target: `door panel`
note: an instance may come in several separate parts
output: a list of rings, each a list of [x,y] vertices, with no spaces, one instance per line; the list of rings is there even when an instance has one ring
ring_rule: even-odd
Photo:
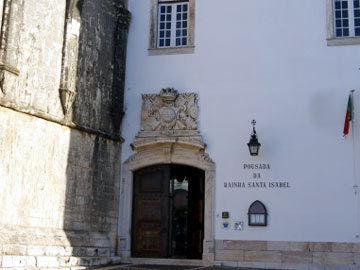
[[[191,176],[192,177],[189,183],[189,207],[188,211],[189,215],[188,232],[188,250],[187,259],[202,259],[204,232],[204,187],[205,183],[204,176],[204,172],[199,170],[193,170]]]
[[[134,186],[133,207],[132,244],[132,257],[142,257],[163,258],[167,257],[168,245],[168,237],[169,193],[169,166],[163,165],[155,167],[147,168],[134,173]]]

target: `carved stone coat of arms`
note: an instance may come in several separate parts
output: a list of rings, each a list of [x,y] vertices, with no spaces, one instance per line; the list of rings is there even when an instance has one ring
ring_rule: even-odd
[[[198,127],[197,121],[199,112],[198,101],[198,95],[195,93],[184,93],[180,94],[175,90],[171,88],[161,90],[160,94],[147,94],[142,96],[143,100],[141,119],[141,131],[158,131],[162,132],[171,131],[196,131]]]
[[[141,128],[132,145],[136,148],[137,146],[157,142],[171,142],[175,141],[184,143],[188,145],[193,145],[200,148],[206,147],[198,130],[198,119],[199,115],[198,96],[196,93],[178,93],[174,88],[167,88],[161,90],[159,94],[146,94],[142,95]]]

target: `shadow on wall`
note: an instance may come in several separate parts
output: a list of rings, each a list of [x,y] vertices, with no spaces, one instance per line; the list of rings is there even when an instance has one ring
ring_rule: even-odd
[[[68,0],[67,5],[67,17],[81,22],[80,33],[77,42],[69,46],[78,46],[76,86],[76,96],[69,117],[78,128],[72,130],[66,172],[66,197],[64,215],[64,227],[69,243],[72,248],[73,265],[80,265],[89,266],[112,263],[116,254],[117,236],[118,204],[119,200],[121,139],[120,134],[120,129],[123,112],[123,100],[125,69],[125,62],[127,35],[126,16],[129,16],[126,10],[122,8],[122,1],[118,0],[84,0],[76,1]],[[70,51],[75,52],[76,48],[72,47]]]

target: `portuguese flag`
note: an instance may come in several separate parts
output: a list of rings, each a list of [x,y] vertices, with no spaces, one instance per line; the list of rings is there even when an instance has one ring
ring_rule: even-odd
[[[349,135],[350,123],[353,119],[353,105],[352,94],[350,94],[348,100],[347,109],[345,119],[344,127],[343,132],[343,136]]]

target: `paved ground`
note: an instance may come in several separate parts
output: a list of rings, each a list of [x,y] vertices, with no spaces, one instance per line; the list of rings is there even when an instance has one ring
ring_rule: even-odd
[[[255,270],[257,269],[249,268],[242,268],[222,267],[215,266],[213,267],[188,266],[168,265],[123,265],[119,266],[115,266],[104,269],[105,270],[157,270],[241,270]]]

